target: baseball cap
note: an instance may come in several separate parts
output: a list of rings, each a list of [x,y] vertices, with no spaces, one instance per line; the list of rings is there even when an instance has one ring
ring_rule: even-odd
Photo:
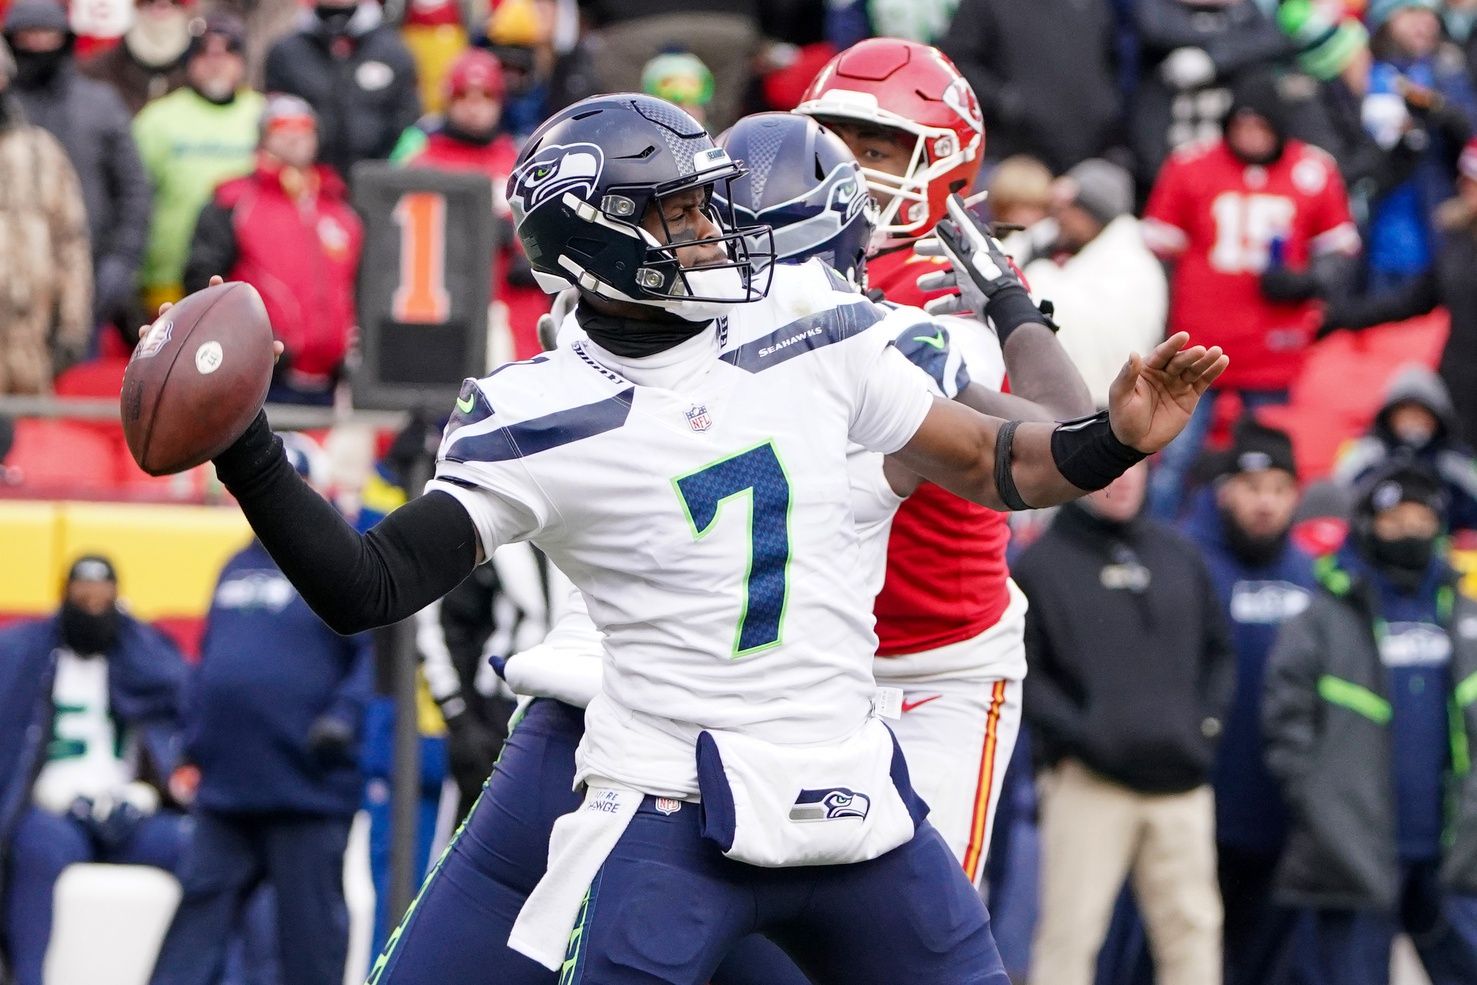
[[[117,583],[116,571],[110,560],[100,555],[84,555],[75,560],[68,571],[67,580],[68,584],[79,581]]]

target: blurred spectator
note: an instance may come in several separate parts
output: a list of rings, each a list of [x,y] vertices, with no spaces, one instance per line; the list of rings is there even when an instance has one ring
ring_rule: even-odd
[[[399,32],[414,62],[418,95],[423,113],[440,113],[444,108],[443,99],[446,77],[454,60],[467,46],[469,38],[464,21],[463,4],[456,0],[415,0],[403,4]]]
[[[1469,627],[1477,617],[1474,601],[1458,592],[1438,545],[1446,505],[1439,482],[1419,468],[1399,464],[1367,481],[1356,504],[1350,540],[1319,569],[1322,586],[1305,612],[1286,623],[1271,657],[1263,702],[1268,765],[1281,782],[1291,816],[1291,832],[1276,878],[1281,895],[1288,903],[1315,908],[1316,946],[1300,949],[1306,980],[1352,985],[1388,982],[1392,937],[1407,931],[1435,985],[1477,982],[1477,794],[1467,752],[1477,724],[1472,682],[1477,679],[1477,646]]]
[[[987,183],[988,196],[986,204],[993,222],[1025,228],[1032,226],[1049,215],[1052,200],[1051,191],[1053,176],[1049,168],[1033,157],[1024,154],[1007,157],[990,171]]]
[[[141,864],[174,870],[185,846],[189,824],[180,813],[160,808],[161,795],[178,764],[180,723],[179,692],[187,669],[179,652],[163,635],[119,610],[116,573],[107,558],[84,555],[70,567],[60,612],[47,619],[15,626],[0,633],[0,843],[4,860],[4,945],[16,985],[39,985],[52,926],[54,885],[67,865],[88,862]]]
[[[1185,531],[1201,551],[1229,626],[1237,663],[1236,691],[1218,750],[1213,775],[1219,881],[1225,911],[1224,942],[1227,985],[1270,985],[1283,980],[1296,914],[1273,904],[1273,875],[1286,838],[1287,817],[1280,790],[1265,767],[1260,721],[1266,663],[1282,623],[1306,609],[1315,583],[1312,557],[1291,541],[1290,533],[1299,495],[1292,444],[1285,433],[1264,427],[1248,416],[1239,421],[1232,446],[1221,458],[1215,488],[1201,497]]]
[[[647,62],[641,73],[641,91],[670,102],[680,107],[700,123],[706,124],[707,109],[713,98],[714,90],[714,79],[707,67],[698,57],[686,51],[674,51],[661,54]]]
[[[259,290],[275,334],[286,347],[275,367],[269,402],[331,405],[356,322],[355,285],[363,237],[362,223],[348,201],[346,185],[331,169],[318,163],[318,123],[309,104],[294,95],[272,94],[262,114],[256,168],[251,174],[222,183],[199,214],[184,275],[185,292],[203,289],[214,274],[249,283]]]
[[[348,939],[348,920],[343,885],[343,862],[351,820],[360,803],[362,780],[357,763],[363,712],[373,687],[373,659],[367,635],[340,637],[313,614],[261,545],[256,540],[226,563],[212,599],[199,663],[188,684],[185,719],[186,757],[200,772],[192,810],[196,831],[181,867],[182,899],[163,943],[151,981],[156,985],[217,982],[230,932],[252,892],[263,883],[274,887],[283,985],[337,985],[342,982]],[[288,441],[288,458],[300,472],[311,472],[310,462],[297,441]]]
[[[1215,744],[1233,685],[1234,659],[1210,575],[1192,547],[1173,531],[1141,516],[1147,467],[1140,463],[1104,490],[1062,507],[1050,529],[1020,557],[1013,574],[1030,599],[1025,642],[1032,669],[1025,688],[1025,713],[1039,757],[1048,768],[1041,781],[1042,910],[1034,944],[1031,980],[1054,985],[1088,985],[1124,877],[1130,874],[1147,926],[1161,982],[1216,984],[1221,976],[1221,905],[1216,886],[1212,794],[1207,782]]]
[[[1363,110],[1372,64],[1367,28],[1337,0],[1289,0],[1278,9],[1278,23],[1298,47],[1296,65],[1301,74],[1288,76],[1281,88],[1290,103],[1289,133],[1327,151],[1334,157],[1345,180],[1355,217],[1366,234],[1371,204],[1409,177],[1429,139],[1425,128],[1414,117],[1391,146],[1381,146],[1364,126]]]
[[[1254,0],[1138,0],[1134,11],[1140,49],[1140,81],[1135,94],[1131,125],[1132,143],[1141,187],[1149,187],[1170,151],[1198,142],[1217,138],[1232,96],[1232,87],[1245,70],[1273,62],[1291,53],[1292,46]]]
[[[201,25],[185,56],[187,85],[147,105],[134,120],[133,130],[154,188],[154,213],[150,225],[149,246],[141,278],[146,311],[153,312],[164,301],[177,301],[183,294],[184,273],[192,234],[201,208],[209,201],[217,183],[250,172],[264,99],[245,87],[244,33],[240,21],[225,15],[212,15]]]
[[[72,52],[75,39],[68,26],[65,11],[52,0],[16,0],[4,22],[4,34],[11,47],[18,68],[11,86],[29,122],[50,132],[65,148],[81,186],[88,219],[92,260],[94,323],[125,319],[134,300],[134,288],[149,223],[149,184],[129,129],[130,114],[114,90],[77,72]]]
[[[1113,16],[1106,2],[1079,3],[1075,0],[962,0],[940,44],[975,90],[989,131],[985,151],[992,160],[1020,153],[1032,154],[1059,173],[1085,159],[1099,155],[1116,141],[1121,110],[1111,62]]]
[[[14,69],[7,44],[0,38],[0,300],[0,394],[40,393],[49,390],[55,374],[85,354],[91,335],[91,261],[88,250],[85,208],[78,180],[62,146],[47,131],[26,122],[18,100],[8,88]]]
[[[709,128],[716,134],[737,120],[751,80],[751,61],[759,45],[758,0],[579,0],[580,9],[591,29],[592,68],[601,91],[640,91],[642,67],[653,57],[676,44],[691,50],[712,72],[715,82]]]
[[[1420,364],[1409,364],[1395,376],[1367,435],[1350,445],[1336,463],[1333,479],[1352,488],[1368,475],[1395,460],[1413,461],[1423,466],[1441,481],[1446,495],[1448,525],[1452,531],[1477,531],[1477,460],[1471,447],[1466,443],[1447,388],[1436,374]]]
[[[409,51],[393,26],[385,22],[380,4],[374,0],[324,0],[303,13],[299,30],[279,40],[269,52],[265,67],[265,90],[299,95],[312,106],[320,122],[321,160],[350,180],[352,166],[360,160],[388,158],[402,132],[417,119],[421,112],[415,70]]]
[[[493,265],[494,344],[504,359],[527,358],[539,352],[535,326],[539,316],[549,310],[550,298],[537,286],[513,229],[512,213],[505,196],[505,187],[517,157],[518,145],[501,127],[505,91],[501,66],[495,57],[481,49],[470,49],[457,58],[447,78],[445,98],[447,110],[443,117],[422,120],[404,133],[390,160],[412,167],[483,173],[492,181],[495,255]]]
[[[1459,160],[1458,197],[1442,205],[1436,215],[1443,235],[1434,271],[1396,291],[1374,296],[1334,299],[1325,311],[1322,333],[1341,328],[1356,329],[1410,318],[1443,306],[1449,311],[1451,328],[1438,368],[1453,401],[1463,435],[1477,435],[1477,281],[1471,274],[1477,267],[1477,138],[1468,143]]]
[[[1381,147],[1394,148],[1408,129],[1417,126],[1425,132],[1424,144],[1409,176],[1373,203],[1369,225],[1367,261],[1371,294],[1403,285],[1433,269],[1436,251],[1435,209],[1452,195],[1456,156],[1472,133],[1472,122],[1477,119],[1477,101],[1462,53],[1442,40],[1437,0],[1373,0],[1365,15],[1373,34],[1371,45],[1375,60],[1371,68],[1361,114],[1366,128]]]
[[[1107,407],[1109,386],[1119,373],[1126,352],[1148,353],[1163,338],[1167,303],[1167,286],[1163,267],[1145,245],[1138,221],[1133,215],[1133,180],[1126,169],[1101,159],[1090,159],[1075,166],[1055,184],[1051,226],[1056,230],[1046,255],[1026,264],[1024,272],[1034,294],[1054,304],[1053,318],[1060,327],[1058,338],[1087,384],[1096,406]]]
[[[184,56],[190,44],[190,22],[193,15],[193,0],[135,0],[132,23],[118,44],[80,64],[84,74],[109,84],[117,91],[131,115],[135,115],[148,101],[170,93],[185,84]]]
[[[1273,77],[1259,72],[1238,83],[1221,140],[1182,149],[1166,162],[1151,193],[1142,228],[1149,246],[1173,266],[1168,330],[1189,332],[1194,342],[1222,345],[1232,358],[1232,366],[1197,408],[1189,426],[1163,453],[1151,487],[1151,513],[1172,519],[1179,511],[1183,484],[1211,426],[1217,393],[1237,392],[1245,409],[1283,403],[1317,329],[1319,314],[1315,297],[1321,286],[1336,283],[1344,274],[1359,243],[1338,169],[1328,154],[1286,136],[1285,106]]]

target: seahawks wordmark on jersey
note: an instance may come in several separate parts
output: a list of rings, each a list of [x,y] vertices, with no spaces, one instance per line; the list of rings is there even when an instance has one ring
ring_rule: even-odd
[[[454,495],[472,515],[485,554],[505,542],[531,538],[585,595],[594,624],[607,635],[603,691],[590,705],[577,780],[602,777],[658,796],[695,797],[694,742],[703,727],[729,729],[779,743],[823,742],[852,734],[871,711],[875,636],[853,520],[846,456],[850,442],[887,454],[914,436],[933,401],[925,382],[884,333],[867,331],[888,313],[852,292],[833,272],[815,262],[778,269],[766,300],[734,307],[728,317],[690,341],[647,359],[625,361],[581,340],[466,385],[442,443],[433,488]],[[706,427],[692,426],[692,408],[703,407]]]

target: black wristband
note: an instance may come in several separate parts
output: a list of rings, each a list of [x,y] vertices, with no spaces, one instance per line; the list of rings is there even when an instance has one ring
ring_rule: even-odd
[[[1073,485],[1083,490],[1094,491],[1105,487],[1135,464],[1146,458],[1145,454],[1121,442],[1112,432],[1107,410],[1091,416],[1062,423],[1052,432],[1051,447],[1053,459],[1059,472]]]
[[[271,430],[265,411],[261,410],[240,437],[214,459],[217,475],[221,482],[229,488],[241,485],[263,472],[276,456],[283,455],[281,439]]]
[[[1026,324],[1044,324],[1043,316],[1024,288],[1016,284],[1010,284],[997,292],[987,301],[985,314],[993,325],[1002,347],[1011,333]]]
[[[1002,501],[1010,511],[1020,511],[1032,509],[1023,499],[1014,481],[1012,467],[1014,434],[1021,422],[1010,420],[1002,424],[996,436],[994,474],[996,487]]]

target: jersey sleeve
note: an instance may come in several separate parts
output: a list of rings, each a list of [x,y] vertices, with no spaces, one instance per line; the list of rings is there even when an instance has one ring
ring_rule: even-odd
[[[1172,156],[1164,164],[1151,192],[1141,224],[1143,239],[1150,250],[1160,257],[1177,255],[1187,249],[1192,221],[1190,216],[1191,206],[1188,186],[1184,178],[1186,169],[1177,157]]]
[[[872,451],[889,454],[903,447],[917,433],[935,398],[916,367],[890,342],[875,353],[860,378],[849,430],[851,440]]]
[[[1322,166],[1326,176],[1321,189],[1313,200],[1313,216],[1309,227],[1310,236],[1309,251],[1312,257],[1336,253],[1351,255],[1360,250],[1360,238],[1350,210],[1347,190],[1340,172],[1332,159],[1319,153],[1311,156],[1297,166]]]
[[[501,544],[526,540],[547,527],[554,512],[521,458],[500,453],[508,444],[499,439],[499,423],[493,414],[490,405],[477,380],[466,380],[457,402],[456,410],[445,428],[437,459],[434,477],[427,483],[426,491],[437,490],[452,496],[467,510],[476,528],[483,558],[490,558]]]

